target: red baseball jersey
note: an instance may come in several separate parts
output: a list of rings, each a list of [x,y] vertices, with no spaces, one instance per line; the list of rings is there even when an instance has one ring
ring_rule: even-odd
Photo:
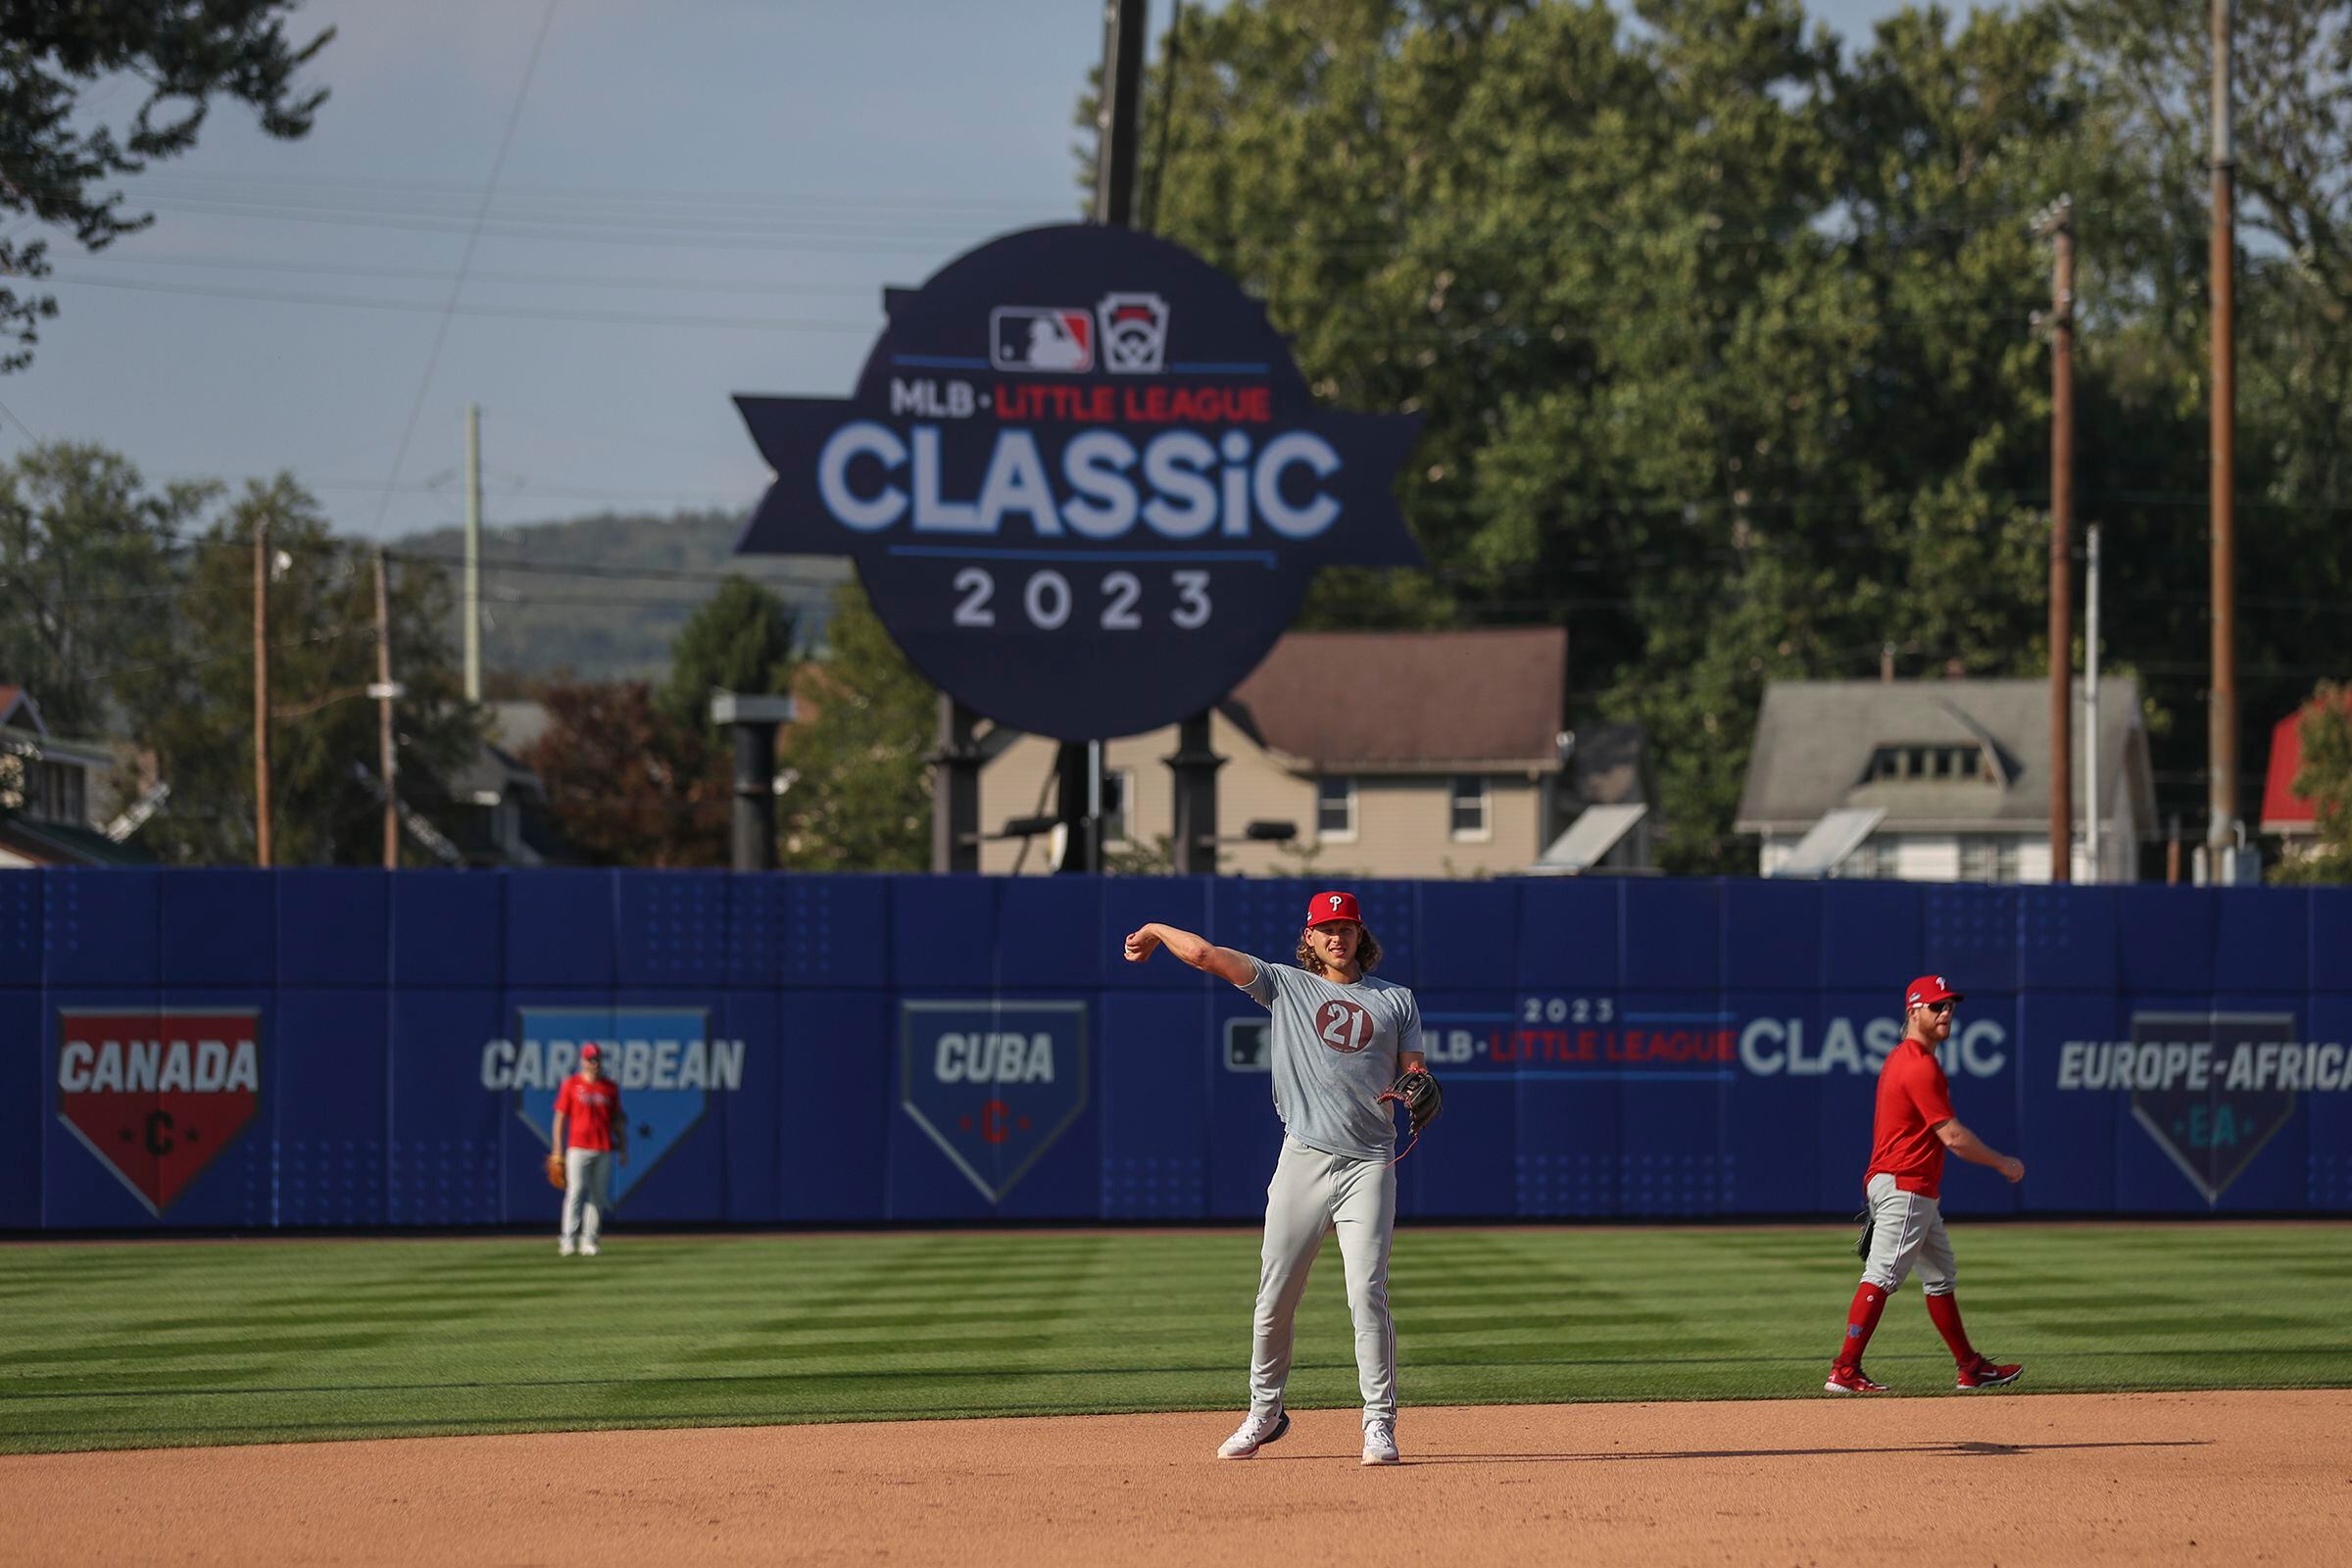
[[[612,1151],[613,1120],[622,1114],[619,1089],[608,1076],[592,1080],[576,1072],[564,1080],[556,1099],[556,1112],[565,1118],[565,1138],[568,1148],[597,1151]]]
[[[1953,1118],[1946,1076],[1932,1049],[1907,1036],[1882,1065],[1877,1088],[1872,1153],[1865,1180],[1882,1173],[1894,1175],[1898,1189],[1936,1199],[1945,1150],[1933,1128]]]

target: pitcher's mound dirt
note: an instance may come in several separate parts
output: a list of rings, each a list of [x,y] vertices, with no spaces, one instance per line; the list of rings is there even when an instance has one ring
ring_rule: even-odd
[[[2343,1563],[2352,1534],[2352,1391],[2155,1395],[1407,1409],[1399,1427],[1403,1466],[1362,1469],[1354,1411],[1298,1412],[1289,1437],[1247,1462],[1212,1457],[1238,1413],[512,1436],[0,1458],[0,1561],[71,1563],[1105,1563],[1369,1564],[1418,1562],[1863,1563],[1910,1558],[1946,1563]]]

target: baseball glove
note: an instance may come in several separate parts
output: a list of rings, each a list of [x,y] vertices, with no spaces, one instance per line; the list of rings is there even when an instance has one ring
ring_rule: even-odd
[[[1866,1202],[1854,1217],[1858,1227],[1858,1232],[1854,1250],[1857,1256],[1868,1260],[1875,1227],[1875,1216],[1872,1206]]]
[[[551,1150],[545,1157],[544,1168],[546,1177],[551,1186],[561,1192],[567,1187],[564,1155],[561,1152]]]
[[[1402,1073],[1391,1088],[1378,1097],[1381,1102],[1396,1101],[1404,1104],[1409,1114],[1411,1133],[1417,1137],[1428,1123],[1436,1119],[1442,1109],[1443,1093],[1435,1077],[1424,1068],[1415,1068]]]

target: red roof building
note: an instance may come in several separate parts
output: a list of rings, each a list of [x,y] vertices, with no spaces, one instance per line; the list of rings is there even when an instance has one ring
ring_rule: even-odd
[[[2262,832],[2288,838],[2309,837],[2317,834],[2314,804],[2294,793],[2293,782],[2301,766],[2300,729],[2305,710],[2300,707],[2274,725],[2260,826]]]

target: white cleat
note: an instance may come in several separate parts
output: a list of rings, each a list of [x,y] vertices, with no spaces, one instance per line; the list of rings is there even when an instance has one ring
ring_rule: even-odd
[[[580,1248],[580,1255],[593,1257],[599,1255],[599,1246],[594,1243],[583,1243]]]
[[[1278,1411],[1270,1416],[1250,1415],[1218,1450],[1218,1457],[1225,1459],[1246,1459],[1251,1457],[1263,1446],[1277,1441],[1287,1434],[1291,1424],[1287,1411]]]
[[[576,1249],[574,1244],[569,1241],[562,1241],[559,1246],[559,1254],[563,1256],[569,1256],[574,1255]]]
[[[1361,1464],[1367,1466],[1399,1463],[1401,1458],[1395,1438],[1394,1421],[1376,1418],[1364,1426]]]

